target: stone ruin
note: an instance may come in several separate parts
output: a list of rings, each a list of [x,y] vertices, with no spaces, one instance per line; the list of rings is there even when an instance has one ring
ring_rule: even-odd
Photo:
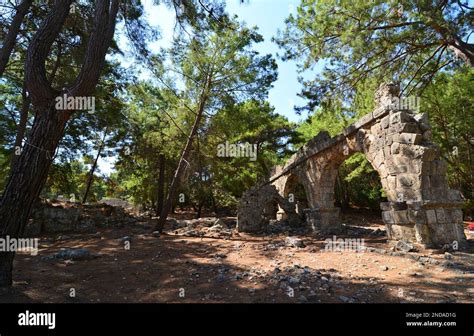
[[[400,106],[399,87],[392,84],[382,84],[375,94],[376,107],[373,112],[366,115],[348,127],[339,135],[331,138],[327,132],[321,132],[296,152],[285,165],[274,167],[271,176],[262,186],[253,188],[245,193],[241,199],[239,208],[237,229],[242,232],[258,232],[268,222],[268,218],[287,219],[290,224],[303,221],[315,231],[326,233],[338,233],[342,227],[339,215],[340,209],[334,206],[334,192],[336,178],[339,166],[348,158],[356,152],[362,152],[379,175],[388,201],[381,204],[382,216],[389,240],[402,240],[420,243],[427,247],[438,247],[455,242],[462,246],[466,239],[463,227],[462,200],[460,192],[449,189],[446,179],[447,163],[440,158],[440,150],[431,140],[431,133],[427,115],[416,113],[412,110]],[[296,205],[290,202],[291,186],[296,181],[303,185],[309,208],[295,210]]]
[[[78,203],[59,201],[47,201],[39,202],[33,210],[29,221],[23,233],[27,237],[32,236],[36,236],[40,234],[73,232],[74,233],[95,233],[98,228],[117,227],[136,221],[125,209],[120,206],[114,206],[104,203],[100,203],[84,205]]]
[[[267,184],[259,188],[255,187],[245,192],[241,200],[237,214],[238,220],[238,230],[242,232],[258,232],[262,230],[277,209],[281,209],[285,214],[285,218],[290,226],[295,227],[302,225],[304,221],[304,217],[297,213],[295,203],[290,201],[281,195],[275,185]]]

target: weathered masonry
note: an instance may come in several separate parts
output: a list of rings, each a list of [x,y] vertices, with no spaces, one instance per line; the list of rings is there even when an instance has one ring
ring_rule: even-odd
[[[408,109],[402,109],[394,103],[399,101],[399,86],[383,84],[376,93],[376,109],[371,113],[366,115],[344,130],[342,134],[332,138],[325,132],[321,132],[295,153],[285,165],[275,167],[272,175],[264,186],[252,188],[243,195],[238,213],[238,230],[248,232],[255,232],[261,230],[271,217],[278,219],[286,219],[293,225],[304,222],[316,231],[334,233],[340,231],[339,208],[334,206],[334,190],[338,167],[349,157],[357,152],[362,152],[379,175],[388,201],[381,204],[383,220],[386,226],[388,238],[392,240],[403,240],[421,243],[426,246],[437,247],[455,242],[462,244],[465,239],[461,206],[462,200],[459,192],[448,188],[446,179],[447,165],[440,157],[439,148],[431,142],[431,131],[426,114],[417,114]],[[291,200],[291,190],[296,181],[303,185],[307,200],[304,208]]]

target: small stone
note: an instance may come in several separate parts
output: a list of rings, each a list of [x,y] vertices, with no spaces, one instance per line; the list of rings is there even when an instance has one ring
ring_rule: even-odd
[[[340,295],[342,296],[338,296],[338,299],[343,302],[346,303],[348,303],[350,300],[350,298]]]
[[[289,247],[303,248],[306,246],[303,241],[303,240],[298,238],[292,237],[287,237],[285,240],[285,245]]]
[[[152,236],[157,237],[157,238],[160,237],[160,232],[158,231],[153,231]]]
[[[385,266],[380,266],[380,270],[385,271],[389,270],[389,267]]]
[[[119,239],[120,243],[122,243],[122,244],[126,242],[131,242],[132,238],[129,236],[125,236]]]
[[[290,277],[288,280],[289,285],[292,286],[296,286],[300,283],[300,279],[299,279],[295,277]]]
[[[300,295],[298,299],[299,302],[302,303],[307,303],[308,301],[308,300],[304,295]]]
[[[95,258],[96,256],[91,253],[90,252],[90,251],[84,248],[79,248],[81,249],[64,249],[51,256],[56,259],[69,260],[77,261],[84,260],[89,260]]]
[[[394,247],[395,252],[396,251],[409,252],[416,252],[417,250],[414,246],[413,244],[401,240],[399,241],[398,241]]]
[[[448,260],[452,260],[454,257],[451,253],[447,252],[444,253],[444,258]]]
[[[221,283],[226,281],[227,279],[227,278],[224,274],[220,273],[216,278],[216,282]]]

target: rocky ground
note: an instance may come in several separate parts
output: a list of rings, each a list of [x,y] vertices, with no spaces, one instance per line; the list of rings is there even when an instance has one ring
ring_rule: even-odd
[[[234,230],[235,218],[206,218],[198,220],[183,220],[191,214],[179,213],[168,223],[164,234],[152,233],[153,219],[137,217],[118,227],[101,227],[95,233],[45,234],[40,236],[40,250],[36,257],[22,252],[15,260],[14,288],[0,292],[0,302],[259,302],[370,303],[375,302],[474,303],[474,256],[472,242],[468,251],[426,250],[416,246],[400,244],[395,248],[386,241],[384,229],[379,216],[361,210],[344,215],[345,233],[335,238],[364,239],[364,246],[356,250],[342,251],[327,251],[326,237],[312,234],[303,229],[292,229],[272,223],[265,234],[253,235],[238,233]]]

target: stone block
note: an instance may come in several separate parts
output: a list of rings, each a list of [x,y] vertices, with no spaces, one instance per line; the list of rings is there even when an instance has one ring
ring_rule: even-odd
[[[447,171],[448,166],[445,160],[435,160],[431,162],[433,162],[431,175],[445,175]]]
[[[415,228],[415,238],[418,243],[422,243],[426,245],[431,245],[431,241],[430,234],[429,226],[425,223],[415,223],[414,230]]]
[[[426,222],[426,212],[423,210],[415,210],[409,209],[408,212],[408,219],[410,223],[421,224],[425,224]]]
[[[436,211],[432,209],[428,209],[427,211],[426,209],[426,215],[427,223],[430,224],[437,224],[438,222],[437,223]]]
[[[454,223],[463,223],[463,213],[461,209],[451,209],[451,218]]]
[[[390,211],[391,207],[390,206],[390,202],[381,202],[380,205],[381,210],[384,211]]]
[[[433,147],[423,147],[423,151],[422,160],[425,161],[432,161],[439,157],[439,150],[437,147],[431,146]]]
[[[380,178],[386,178],[388,175],[388,173],[385,167],[385,164],[383,163],[379,166],[378,171]]]
[[[436,216],[438,223],[442,224],[450,222],[449,221],[449,219],[444,209],[436,209],[435,212],[436,212]]]
[[[413,120],[413,119],[410,115],[410,114],[404,111],[397,111],[399,112],[392,113],[390,116],[390,124],[394,124],[398,123],[409,122]]]
[[[381,119],[381,128],[384,129],[388,128],[390,120],[389,121],[389,116],[385,116],[385,117]]]
[[[388,189],[393,190],[395,190],[397,187],[397,177],[395,176],[387,176],[387,185]]]
[[[389,113],[390,110],[386,107],[384,106],[380,106],[376,108],[375,108],[373,112],[372,111],[373,117],[374,118],[379,118]]]
[[[363,127],[365,125],[373,120],[373,116],[372,113],[369,113],[365,115],[353,124],[356,129]]]
[[[393,141],[396,142],[407,144],[415,145],[420,143],[422,139],[421,135],[420,134],[410,133],[402,133],[398,134],[395,134],[393,137]]]
[[[431,141],[432,139],[432,132],[431,130],[427,130],[423,132],[422,136],[423,140],[427,141]]]
[[[375,156],[374,160],[373,160],[372,164],[375,169],[378,169],[382,163],[383,163],[385,159],[383,153],[383,151],[379,151]]]
[[[446,187],[446,180],[445,175],[431,175],[430,178],[430,184],[432,189],[441,189]]]
[[[406,165],[396,165],[392,163],[391,165],[386,165],[386,169],[389,175],[397,175],[401,173],[405,173],[409,170],[408,169]]]
[[[410,188],[419,185],[417,176],[412,174],[401,174],[397,176],[397,185],[401,187]]]
[[[431,199],[434,200],[442,201],[447,199],[447,190],[444,188],[433,188],[432,186],[431,191]]]
[[[412,160],[408,166],[408,173],[416,175],[421,175],[422,171],[422,165],[421,161],[417,160]]]
[[[458,201],[462,201],[462,197],[460,192],[457,190],[449,189],[447,192],[448,200],[457,202]]]
[[[405,241],[416,242],[416,234],[415,230],[414,225],[404,225],[390,224],[388,225],[387,226],[387,235],[390,240],[403,240]]]
[[[394,223],[399,224],[406,224],[410,223],[410,222],[408,218],[408,210],[399,210],[397,211],[393,211],[393,213],[392,215]]]
[[[400,150],[400,144],[397,142],[393,143],[392,142],[390,149],[391,147],[391,154],[398,154]]]
[[[424,154],[425,148],[420,146],[415,146],[407,144],[401,144],[400,147],[400,153],[404,156],[411,159],[417,159],[422,158],[423,154]]]
[[[396,188],[397,195],[397,199],[400,201],[406,201],[404,202],[411,201],[417,201],[421,200],[421,194],[418,188],[400,188],[399,184],[397,179],[397,190]],[[404,197],[400,200],[400,196]]]
[[[388,130],[388,134],[395,133],[421,133],[416,123],[397,123],[390,125],[390,126]]]
[[[377,123],[371,126],[371,133],[375,134],[379,134],[381,132],[381,128],[380,123]]]
[[[388,224],[395,223],[393,215],[394,211],[388,210],[390,211],[382,211],[382,218],[385,224]]]
[[[394,165],[399,166],[407,166],[411,164],[413,162],[410,159],[403,156],[399,154],[395,155],[394,154],[391,158],[393,161]]]

